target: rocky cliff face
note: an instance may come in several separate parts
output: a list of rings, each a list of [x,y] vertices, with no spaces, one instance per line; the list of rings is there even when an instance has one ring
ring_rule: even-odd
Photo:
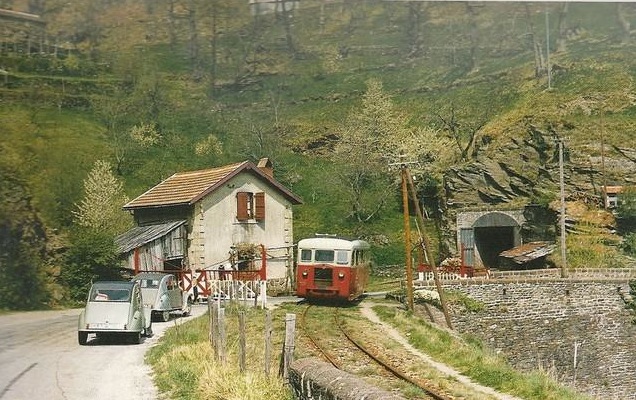
[[[479,154],[467,164],[450,169],[445,177],[446,200],[450,209],[487,206],[525,204],[542,198],[549,199],[558,198],[560,189],[559,154],[559,147],[552,134],[532,128],[525,137],[514,138],[492,150]],[[563,155],[564,185],[566,198],[571,200],[582,198],[600,203],[601,188],[604,184],[624,186],[636,185],[636,143],[626,144],[631,147],[606,146],[602,151],[600,143],[583,144],[569,143],[566,139],[563,146]]]
[[[526,209],[527,221],[522,230],[524,242],[535,240],[555,240],[557,236],[560,189],[559,145],[553,134],[531,127],[523,137],[516,137],[481,151],[469,162],[450,169],[445,176],[446,209],[443,232],[448,232],[442,241],[450,254],[456,254],[456,217],[458,212],[469,210]],[[576,224],[577,216],[571,214],[573,202],[591,208],[602,207],[601,189],[603,185],[631,186],[636,184],[636,143],[625,143],[629,146],[603,146],[599,143],[583,143],[565,140],[563,146],[564,191],[568,207],[567,215],[572,224]],[[599,226],[608,227],[612,225],[598,220]]]

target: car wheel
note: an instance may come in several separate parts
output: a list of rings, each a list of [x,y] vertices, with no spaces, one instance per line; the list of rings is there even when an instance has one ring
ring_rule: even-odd
[[[168,322],[170,319],[170,312],[168,311],[163,311],[161,315],[162,321],[164,322]]]
[[[78,334],[78,341],[79,345],[85,345],[87,344],[88,332],[79,331]]]
[[[152,325],[151,323],[148,327],[149,328],[145,328],[144,332],[144,336],[148,337],[152,337],[153,336]]]

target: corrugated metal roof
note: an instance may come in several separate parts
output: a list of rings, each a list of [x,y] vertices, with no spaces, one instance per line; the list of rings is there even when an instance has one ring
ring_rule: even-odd
[[[506,258],[511,259],[518,264],[522,264],[547,255],[552,253],[555,247],[553,243],[541,241],[539,242],[530,242],[502,252],[499,255]]]
[[[225,166],[210,169],[186,172],[176,173],[123,206],[124,209],[131,209],[149,207],[161,207],[179,205],[191,205],[223,184],[242,171],[250,171],[271,184],[279,190],[294,204],[303,203],[300,199],[270,176],[265,173],[248,160],[240,163],[236,163]]]
[[[180,220],[160,224],[141,226],[136,227],[120,235],[115,238],[115,243],[119,250],[120,254],[126,253],[138,247],[140,247],[165,235],[187,222],[184,220]]]

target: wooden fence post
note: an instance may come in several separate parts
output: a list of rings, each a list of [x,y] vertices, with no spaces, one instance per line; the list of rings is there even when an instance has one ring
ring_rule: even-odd
[[[219,307],[218,323],[219,331],[219,360],[222,364],[226,362],[226,341],[225,318],[225,308]]]
[[[271,352],[272,323],[272,319],[271,310],[266,310],[265,329],[265,350],[264,371],[266,376],[269,376],[270,372]]]
[[[239,329],[239,369],[241,373],[244,373],[246,368],[246,342],[245,319],[245,311],[240,311],[238,315]]]
[[[216,321],[217,313],[215,305],[216,303],[212,301],[211,296],[208,299],[209,326],[209,337],[210,343],[213,348],[215,355],[217,351],[216,344],[216,336],[217,328]]]
[[[293,360],[293,355],[295,344],[295,328],[296,314],[286,313],[285,328],[285,338],[283,355],[282,360],[282,376],[285,381],[288,381],[289,373],[289,368]]]
[[[263,281],[259,281],[260,285],[259,286],[259,292],[261,304],[261,308],[265,309],[267,305],[267,282],[268,281],[264,280]]]
[[[255,309],[258,305],[258,301],[260,297],[260,291],[259,282],[261,281],[255,281],[253,280],[251,281],[252,285],[252,289],[254,300],[254,307]]]

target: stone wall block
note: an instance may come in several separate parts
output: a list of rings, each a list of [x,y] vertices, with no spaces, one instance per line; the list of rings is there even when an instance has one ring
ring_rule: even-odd
[[[329,364],[314,358],[304,358],[293,362],[290,368],[289,377],[292,390],[297,400],[404,400],[404,398],[372,386],[361,379],[344,371],[338,369]]]

